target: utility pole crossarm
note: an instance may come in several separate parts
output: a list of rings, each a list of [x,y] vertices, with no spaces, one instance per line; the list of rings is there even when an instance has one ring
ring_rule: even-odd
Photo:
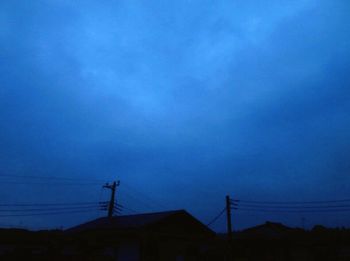
[[[115,202],[115,194],[117,186],[121,185],[120,184],[120,181],[116,182],[115,181],[111,184],[108,184],[108,183],[103,186],[103,188],[111,189],[111,198],[109,203],[108,212],[108,216],[110,219],[113,215]]]

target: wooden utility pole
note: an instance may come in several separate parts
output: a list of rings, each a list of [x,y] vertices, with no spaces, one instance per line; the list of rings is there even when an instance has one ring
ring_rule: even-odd
[[[232,231],[231,214],[231,200],[229,195],[227,195],[226,198],[226,205],[227,223],[227,234],[228,252],[228,260],[231,261],[233,260],[233,253],[232,236]]]
[[[226,197],[226,206],[227,222],[227,234],[228,240],[231,244],[232,240],[232,231],[231,214],[231,202],[230,197],[228,194]]]
[[[108,216],[110,219],[113,215],[115,200],[115,194],[117,186],[121,185],[120,184],[120,181],[116,182],[115,180],[111,185],[107,183],[107,184],[102,187],[104,188],[111,189],[111,198],[109,203],[108,212]]]

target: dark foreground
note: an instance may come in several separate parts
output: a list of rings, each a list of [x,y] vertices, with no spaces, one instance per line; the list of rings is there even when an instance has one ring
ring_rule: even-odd
[[[173,235],[151,236],[137,239],[143,244],[136,244],[133,239],[121,241],[112,237],[110,233],[97,232],[78,234],[70,234],[63,231],[39,231],[35,232],[16,229],[0,229],[0,260],[123,260],[127,261],[136,260],[228,260],[274,260],[278,261],[285,260],[301,261],[306,260],[337,260],[341,261],[350,260],[350,231],[346,229],[327,229],[319,226],[310,231],[306,231],[299,229],[291,229],[271,223],[270,225],[264,224],[265,228],[255,228],[234,234],[232,242],[232,248],[230,249],[225,235],[217,235],[211,239],[198,242],[180,238],[173,239]],[[273,227],[269,231],[268,226]]]

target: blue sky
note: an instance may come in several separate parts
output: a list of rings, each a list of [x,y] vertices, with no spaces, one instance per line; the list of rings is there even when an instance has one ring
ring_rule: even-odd
[[[205,223],[223,208],[225,194],[244,199],[321,200],[349,198],[350,78],[348,71],[350,60],[350,4],[346,1],[307,0],[287,1],[82,1],[55,0],[6,1],[0,2],[0,171],[5,175],[69,177],[87,182],[93,179],[109,181],[120,179],[121,184],[118,196],[122,204],[141,211],[185,208]],[[4,177],[0,194],[3,202],[54,202],[71,200],[84,201],[108,196],[107,192],[101,192],[101,183],[94,187],[27,184],[5,185],[9,181],[20,182],[19,178]],[[76,215],[72,217],[5,218],[3,224],[29,226],[68,226],[93,217]],[[238,229],[269,220],[281,221],[294,226],[300,225],[301,215],[236,213],[234,224]],[[310,226],[317,223],[328,225],[348,225],[348,215],[310,215],[303,215]],[[218,230],[224,230],[224,219],[213,227]]]

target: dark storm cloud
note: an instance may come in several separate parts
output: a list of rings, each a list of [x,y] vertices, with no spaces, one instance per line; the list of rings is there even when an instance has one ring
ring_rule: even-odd
[[[210,218],[221,205],[223,196],[228,193],[247,198],[282,198],[294,200],[347,197],[349,134],[349,55],[349,4],[345,1],[330,2],[326,1],[221,1],[179,1],[169,4],[149,0],[147,4],[128,1],[108,1],[104,2],[51,0],[30,2],[6,1],[1,2],[0,21],[1,72],[0,85],[0,115],[2,123],[0,133],[0,170],[8,174],[65,176],[110,179],[116,176],[170,208],[187,208],[204,220]],[[59,195],[49,189],[39,192],[29,188],[20,190],[23,196],[39,201],[38,194],[55,199],[63,199],[71,193],[61,189]],[[10,189],[3,193],[3,198],[16,199]],[[268,217],[259,217],[238,224],[243,226]],[[207,197],[209,204],[199,204],[198,199]],[[127,200],[121,187],[121,200]],[[135,208],[146,210],[144,206],[135,204]],[[94,194],[84,190],[85,197]],[[78,192],[77,199],[85,199]]]

